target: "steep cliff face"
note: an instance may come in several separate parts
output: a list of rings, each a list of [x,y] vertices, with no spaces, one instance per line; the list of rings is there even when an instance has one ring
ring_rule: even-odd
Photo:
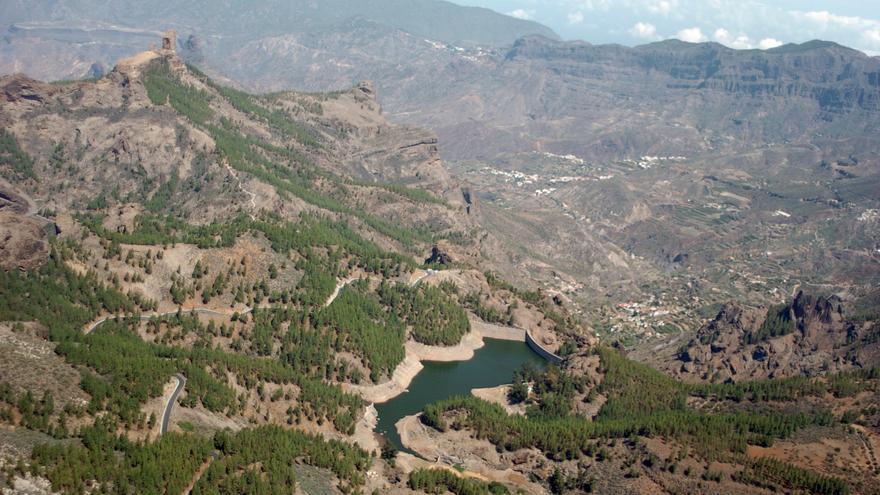
[[[833,372],[849,369],[876,366],[880,357],[877,322],[849,320],[845,315],[842,301],[836,296],[817,296],[799,292],[790,304],[768,308],[747,308],[737,304],[726,304],[715,317],[696,332],[695,336],[679,350],[677,362],[666,363],[662,365],[668,372],[686,379],[701,381],[742,381],[766,378],[777,378]]]
[[[602,64],[609,70],[631,70],[634,77],[649,78],[659,75],[668,77],[664,87],[675,90],[709,90],[749,97],[796,97],[813,99],[824,111],[880,110],[880,63],[862,53],[831,42],[813,41],[798,45],[791,44],[768,50],[735,50],[716,43],[695,44],[672,40],[631,48],[620,46],[595,46],[584,42],[562,43],[538,37],[527,37],[517,41],[505,58],[510,61],[527,59],[558,64],[569,62],[569,74],[577,76],[600,74]]]
[[[384,119],[373,82],[365,81],[358,84],[355,90],[344,96],[324,103],[324,112],[331,119],[337,120],[349,139],[340,143],[342,149],[346,150],[341,170],[354,175],[363,180],[391,182],[430,190],[457,203],[461,203],[460,195],[455,193],[456,184],[441,161],[437,136],[427,130],[413,126],[393,126]]]

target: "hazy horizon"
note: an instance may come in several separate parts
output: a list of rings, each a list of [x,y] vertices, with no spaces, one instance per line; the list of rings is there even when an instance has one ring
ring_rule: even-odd
[[[454,0],[458,4],[485,7],[514,17],[536,21],[551,28],[566,40],[582,40],[593,43],[618,43],[631,46],[672,38],[693,42],[715,41],[735,49],[770,48],[787,43],[800,43],[814,39],[833,41],[875,56],[880,55],[880,1],[776,0],[616,0]]]

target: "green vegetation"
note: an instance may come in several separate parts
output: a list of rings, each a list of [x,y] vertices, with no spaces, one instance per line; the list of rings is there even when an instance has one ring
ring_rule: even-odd
[[[468,414],[457,414],[452,427],[471,429],[478,438],[485,439],[507,451],[536,447],[555,460],[576,459],[594,452],[596,439],[627,438],[634,435],[670,437],[687,444],[698,454],[708,459],[722,458],[729,453],[744,453],[748,444],[770,445],[775,438],[786,438],[797,430],[813,424],[828,425],[834,419],[826,413],[772,416],[748,413],[701,414],[691,411],[663,411],[648,415],[632,415],[618,419],[603,419],[592,422],[582,417],[570,416],[559,418],[510,416],[500,406],[472,397],[456,397],[425,407],[423,419],[425,423],[443,432],[449,427],[443,413],[458,411]]]
[[[213,410],[222,410],[233,405],[235,396],[228,387],[206,377],[203,370],[174,353],[179,351],[145,343],[122,321],[108,321],[99,329],[87,335],[81,329],[102,311],[113,313],[136,313],[141,309],[128,297],[99,284],[94,274],[79,275],[66,267],[58,250],[53,250],[51,260],[37,272],[22,275],[15,273],[0,273],[0,293],[3,297],[0,306],[0,321],[37,320],[49,329],[50,338],[57,343],[56,351],[72,364],[83,365],[95,372],[82,370],[81,387],[91,395],[90,412],[107,411],[127,425],[143,424],[146,419],[140,411],[142,404],[151,397],[160,395],[163,386],[177,370],[191,374],[191,393],[203,396],[205,406]]]
[[[602,369],[607,376],[597,391],[611,394],[601,413],[615,418],[619,412],[638,410],[644,412],[667,409],[682,409],[688,396],[740,402],[746,400],[758,403],[774,401],[794,401],[804,397],[821,397],[828,393],[841,397],[852,396],[864,390],[875,389],[880,378],[880,368],[870,368],[820,377],[796,377],[733,383],[701,384],[687,384],[675,380],[647,366],[627,359],[610,349],[602,348],[597,350],[602,359]]]
[[[369,272],[385,274],[390,276],[415,267],[413,259],[385,251],[359,235],[346,223],[303,213],[297,223],[285,222],[272,215],[266,215],[263,220],[253,220],[242,214],[227,222],[195,226],[169,216],[141,215],[136,218],[134,231],[122,233],[108,230],[102,226],[103,217],[96,214],[78,214],[76,219],[99,237],[120,244],[157,245],[180,243],[194,244],[203,249],[215,247],[231,247],[237,238],[247,233],[262,233],[271,243],[274,251],[287,254],[294,251],[302,255],[310,264],[318,261],[313,248],[321,248],[332,253],[321,269],[332,277],[337,271],[333,264],[348,257],[354,259],[349,268],[360,267]],[[329,295],[336,282],[330,284]]]
[[[83,444],[67,443],[36,446],[32,456],[32,472],[44,476],[51,481],[53,489],[66,493],[93,493],[89,488],[93,480],[106,489],[112,486],[115,493],[181,493],[192,478],[193,474],[207,457],[211,448],[209,440],[190,435],[166,434],[160,440],[150,443],[137,443],[129,441],[122,435],[117,435],[115,424],[111,420],[99,419],[94,426],[84,428],[79,434]]]
[[[107,230],[102,224],[104,216],[94,213],[81,213],[76,215],[75,219],[86,227],[96,235],[117,244],[158,245],[181,243],[194,244],[203,249],[215,247],[228,247],[233,245],[236,237],[245,231],[247,217],[242,215],[222,224],[218,223],[201,226],[193,226],[173,217],[142,214],[135,219],[135,227],[132,232],[119,232]]]
[[[306,202],[332,212],[345,214],[357,218],[372,229],[397,241],[408,247],[413,245],[416,240],[427,242],[431,240],[427,233],[393,224],[375,217],[359,209],[348,206],[343,201],[346,190],[338,182],[328,181],[333,188],[322,193],[315,181],[321,177],[310,164],[304,162],[301,156],[290,151],[272,146],[241,134],[229,125],[223,126],[208,126],[208,130],[217,144],[218,149],[232,167],[239,171],[252,175],[276,188],[281,194],[288,193],[298,197]],[[290,166],[283,166],[270,159],[271,155],[290,161]]]
[[[60,243],[53,246],[49,262],[39,270],[27,273],[0,272],[0,321],[38,321],[49,329],[50,338],[57,343],[57,351],[69,362],[82,368],[82,387],[92,396],[87,411],[101,419],[79,431],[80,443],[66,443],[35,448],[32,469],[50,479],[56,489],[77,494],[86,490],[91,479],[103,486],[114,486],[119,493],[179,493],[210,451],[210,444],[199,438],[171,434],[154,443],[133,443],[115,434],[120,426],[145,427],[147,420],[139,409],[148,398],[160,395],[163,386],[176,371],[188,376],[186,401],[192,406],[200,403],[209,410],[233,413],[240,405],[240,400],[226,382],[229,373],[248,388],[262,388],[262,383],[293,384],[298,390],[298,412],[316,420],[330,419],[338,430],[351,434],[358,411],[364,406],[362,400],[278,360],[230,354],[196,343],[190,350],[141,341],[135,330],[140,324],[137,318],[111,319],[86,336],[81,329],[102,312],[135,314],[141,309],[133,298],[102,286],[93,273],[80,275],[67,268],[64,260],[77,254],[77,246]],[[355,485],[363,481],[358,475],[369,456],[355,448],[296,433],[270,429],[239,433],[224,452],[233,464],[249,455],[263,458],[264,466],[271,466],[284,456],[288,463],[295,459],[332,470]],[[38,400],[27,394],[15,398],[6,387],[0,387],[0,402],[12,404],[22,415],[22,424],[63,437],[68,434],[65,422],[66,409],[56,416],[51,395]],[[196,317],[181,313],[148,321],[148,326],[181,327],[200,335],[210,334],[211,329],[200,324]],[[245,447],[254,445],[253,437],[265,442],[269,449],[250,454]],[[218,493],[207,484],[202,493]],[[272,474],[267,481],[271,486],[279,480]],[[237,486],[230,477],[223,486]],[[283,477],[290,469],[277,471]]]
[[[412,327],[412,336],[416,341],[429,345],[439,345],[450,346],[458,344],[466,333],[470,331],[470,324],[465,311],[454,298],[455,286],[434,287],[425,285],[410,287],[405,284],[390,284],[383,280],[377,291],[382,304],[389,306],[398,319]]]
[[[759,329],[753,332],[749,332],[744,338],[745,344],[753,344],[765,341],[769,339],[788,334],[794,331],[795,327],[795,323],[791,314],[792,311],[789,305],[781,304],[769,308],[765,320]]]
[[[190,350],[153,344],[148,345],[154,354],[164,359],[172,359],[187,377],[187,401],[201,401],[207,409],[218,410],[236,407],[236,398],[226,384],[224,378],[229,373],[234,375],[239,383],[250,389],[257,388],[261,383],[292,384],[299,388],[297,408],[289,412],[290,422],[303,417],[318,421],[330,420],[339,431],[350,433],[354,430],[354,418],[364,404],[358,396],[344,393],[339,386],[326,383],[320,378],[335,376],[330,372],[335,370],[337,378],[344,378],[346,371],[335,365],[331,355],[329,338],[322,338],[314,332],[292,325],[287,335],[282,337],[281,360],[227,353],[210,347],[210,337],[224,331],[214,326],[201,324],[196,317],[179,314],[150,320],[148,325],[155,328],[165,324],[169,329],[182,328],[182,335],[192,332],[201,337]],[[251,341],[257,343],[252,350],[255,354],[264,355],[260,342],[274,337],[280,333],[282,323],[293,320],[298,321],[303,314],[294,312],[288,308],[255,312]],[[270,337],[260,337],[265,331]],[[211,374],[205,373],[205,369],[213,370]]]
[[[456,495],[489,495],[496,494],[500,495],[510,493],[504,485],[496,482],[487,483],[475,479],[463,478],[448,470],[442,469],[418,469],[410,473],[408,485],[412,490],[419,490],[431,494],[442,494],[450,492]]]
[[[145,81],[150,99],[155,105],[164,105],[167,101],[176,110],[207,131],[216,142],[218,150],[234,169],[254,176],[278,189],[281,194],[290,193],[309,203],[332,212],[343,213],[357,218],[371,228],[408,246],[412,246],[415,240],[426,242],[431,240],[428,233],[406,228],[377,218],[357,208],[350,207],[343,202],[346,191],[343,185],[347,182],[356,185],[361,183],[343,180],[317,170],[303,154],[291,148],[282,148],[240,133],[230,121],[221,118],[220,125],[209,124],[213,117],[208,93],[185,84],[173,73],[167,62],[151,64],[145,74]],[[218,85],[190,66],[191,71],[207,85],[215,89],[238,110],[262,120],[286,136],[293,137],[302,144],[314,148],[320,145],[313,133],[294,121],[285,111],[269,109],[260,104],[259,98],[240,91]],[[415,201],[439,201],[427,193],[395,185],[383,185],[385,189]],[[321,193],[318,180],[326,181],[333,187]]]
[[[162,183],[150,199],[144,203],[144,207],[151,212],[157,213],[166,209],[169,205],[171,198],[176,191],[179,184],[179,176],[177,171],[175,169],[168,181]]]
[[[234,412],[239,407],[236,395],[226,383],[227,372],[232,373],[240,383],[253,387],[262,382],[296,385],[300,390],[299,402],[310,417],[330,419],[340,431],[353,431],[355,417],[363,404],[359,397],[343,393],[340,387],[322,382],[323,375],[314,377],[279,360],[229,354],[204,344],[185,349],[145,342],[139,338],[135,330],[140,323],[138,318],[126,318],[107,321],[99,328],[87,335],[81,331],[87,322],[94,320],[100,312],[134,314],[153,304],[148,301],[137,302],[134,298],[102,286],[93,273],[78,275],[63,264],[69,248],[62,245],[53,248],[49,262],[38,271],[22,274],[15,272],[0,272],[0,321],[38,321],[49,329],[50,338],[58,343],[57,352],[70,362],[88,368],[82,372],[82,387],[93,396],[88,409],[93,412],[107,411],[128,425],[143,425],[146,420],[139,408],[148,399],[159,395],[163,386],[176,371],[187,375],[187,400],[201,402],[208,410]],[[162,318],[165,325],[188,327],[199,335],[210,332],[193,317],[178,315]],[[160,324],[157,318],[152,325]]]
[[[69,340],[74,329],[79,334],[81,328],[101,312],[116,313],[132,313],[150,306],[150,301],[141,301],[133,294],[123,294],[100,284],[94,271],[79,275],[65,266],[64,261],[69,254],[69,248],[63,244],[53,246],[49,259],[45,265],[34,271],[23,273],[15,271],[5,272],[0,271],[0,321],[38,321],[50,330],[50,336],[57,341]]]
[[[627,359],[613,349],[600,347],[597,351],[601,359],[602,372],[606,375],[598,389],[599,393],[607,394],[608,400],[600,411],[601,418],[609,420],[649,416],[660,411],[685,411],[686,391],[679,382],[647,366]]]
[[[597,390],[608,397],[596,420],[592,422],[576,415],[569,414],[568,399],[579,384],[565,382],[548,371],[539,387],[547,390],[541,394],[550,398],[548,407],[530,408],[528,417],[508,416],[502,408],[471,397],[456,398],[426,407],[424,416],[426,423],[444,431],[448,426],[443,413],[454,411],[467,411],[468,415],[456,415],[454,428],[467,427],[473,429],[479,438],[485,438],[507,451],[535,445],[553,459],[573,459],[593,450],[593,440],[600,438],[624,438],[634,435],[671,437],[688,444],[701,455],[709,459],[719,458],[729,453],[743,453],[747,444],[770,445],[775,438],[784,438],[796,430],[812,424],[829,424],[834,420],[829,413],[820,411],[812,414],[769,414],[745,412],[706,414],[688,409],[685,405],[686,389],[658,372],[640,364],[629,361],[609,349],[598,350],[606,378]]]
[[[282,339],[280,355],[282,360],[290,366],[303,372],[315,376],[322,376],[339,381],[347,381],[355,383],[360,383],[363,377],[359,370],[349,366],[345,360],[337,360],[333,351],[334,336],[327,332],[316,329],[312,330],[292,325],[289,331]],[[255,320],[254,332],[256,335],[261,320]]]
[[[153,353],[149,346],[128,329],[116,322],[110,322],[87,336],[72,336],[59,344],[57,350],[70,363],[87,366],[99,373],[82,372],[81,387],[92,397],[88,407],[90,413],[107,410],[128,424],[136,424],[143,421],[140,408],[149,398],[161,395],[163,386],[177,370],[174,363],[160,358]]]
[[[535,305],[540,305],[543,299],[543,295],[540,290],[532,291],[523,290],[515,286],[504,280],[494,273],[487,270],[484,275],[489,286],[494,290],[501,290],[510,292],[525,302]]]
[[[473,292],[462,297],[462,303],[466,308],[470,310],[479,318],[486,322],[491,323],[507,325],[513,325],[513,315],[503,313],[497,309],[488,305],[483,302],[483,298],[479,292]]]
[[[593,477],[589,476],[588,470],[584,468],[580,468],[577,476],[569,476],[557,467],[547,481],[552,494],[561,494],[566,493],[571,490],[579,490],[588,493],[592,492],[595,481]]]
[[[20,424],[26,428],[46,433],[50,435],[63,438],[67,433],[66,426],[62,423],[56,428],[51,422],[52,415],[56,412],[54,399],[51,393],[46,391],[40,400],[36,399],[29,389],[17,396],[8,382],[0,382],[0,405],[6,404],[6,407],[0,407],[0,420],[11,421],[13,408],[20,414]]]
[[[283,136],[293,138],[303,145],[314,148],[321,147],[313,132],[295,122],[286,111],[278,109],[270,110],[257,103],[261,99],[257,97],[236,89],[222,86],[205,77],[204,81],[219,92],[234,108],[240,111],[265,122],[273,129],[280,132]]]
[[[514,373],[513,386],[510,393],[511,400],[518,403],[528,399],[528,383],[532,383],[532,391],[534,395],[534,404],[528,408],[528,416],[532,418],[561,418],[570,415],[573,411],[573,402],[576,394],[585,392],[587,384],[585,377],[577,377],[564,373],[557,366],[551,366],[542,371],[530,364],[526,364],[519,370]]]
[[[867,368],[860,370],[836,374],[825,377],[794,377],[782,379],[772,379],[748,382],[716,384],[694,384],[686,387],[690,395],[704,398],[709,397],[719,400],[732,400],[737,402],[748,400],[755,402],[778,401],[794,401],[804,397],[821,397],[830,392],[836,397],[851,397],[862,391],[876,389],[878,379],[880,379],[880,368]]]
[[[51,481],[53,489],[68,493],[95,493],[93,482],[99,487],[98,493],[181,493],[194,477],[200,466],[209,459],[213,448],[218,456],[192,489],[192,494],[257,494],[289,492],[295,484],[294,463],[301,463],[330,470],[344,483],[341,487],[344,493],[349,493],[364,482],[363,473],[368,467],[370,456],[359,448],[337,441],[324,441],[322,437],[270,426],[242,430],[234,434],[224,431],[217,432],[212,439],[188,434],[168,433],[155,442],[142,443],[129,441],[122,435],[117,435],[114,423],[100,419],[95,424],[81,431],[81,443],[65,443],[37,446],[32,454],[31,472],[44,476]]]
[[[406,337],[404,327],[395,315],[386,313],[378,300],[357,284],[353,284],[339,295],[332,304],[316,315],[316,326],[326,329],[334,334],[334,346],[337,351],[350,351],[361,357],[365,366],[370,369],[370,377],[375,383],[383,376],[391,374],[396,367],[405,357],[404,345]]]
[[[267,426],[249,430],[244,430],[234,435],[224,431],[214,434],[213,443],[220,456],[203,475],[193,489],[193,495],[223,494],[263,494],[290,493],[295,485],[294,461],[331,470],[343,483],[340,487],[344,493],[349,493],[364,482],[363,474],[369,467],[370,456],[362,450],[349,444],[333,440],[325,442],[320,435],[312,435],[272,426]]]
[[[158,106],[169,104],[178,112],[199,125],[203,125],[213,118],[213,111],[210,107],[211,97],[207,92],[182,83],[178,77],[173,74],[167,61],[151,63],[145,71],[143,79],[149,98],[153,104]]]
[[[348,185],[357,186],[380,188],[392,193],[403,197],[417,203],[422,203],[443,205],[450,209],[451,205],[443,199],[423,189],[408,187],[403,185],[347,179],[338,179]]]
[[[492,272],[487,271],[484,274],[488,283],[493,291],[505,291],[509,292],[524,302],[538,307],[547,318],[554,322],[556,331],[565,334],[571,334],[582,323],[570,315],[566,316],[556,310],[552,302],[539,290],[530,291],[521,289],[505,281]],[[504,317],[494,309],[484,307],[472,296],[469,302],[474,305],[474,310],[484,314],[487,317],[480,316],[487,322],[501,322],[506,318],[509,324],[513,324],[512,308],[508,308],[508,315]]]
[[[0,129],[0,166],[6,166],[10,168],[14,177],[21,179],[37,179],[33,166],[33,159],[19,147],[18,143],[14,135],[5,129]]]
[[[849,493],[849,487],[839,478],[825,476],[770,458],[763,457],[755,460],[748,460],[745,468],[741,471],[734,475],[734,480],[739,482],[767,488],[776,491],[776,486],[781,486],[789,490],[801,491],[809,493],[828,495],[845,495]]]

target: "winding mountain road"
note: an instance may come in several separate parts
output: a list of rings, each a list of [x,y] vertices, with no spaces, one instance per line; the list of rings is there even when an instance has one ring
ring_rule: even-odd
[[[410,281],[410,286],[413,287],[417,286],[420,283],[427,278],[432,276],[437,273],[436,270],[431,269],[427,269],[425,273],[421,275],[411,282]]]
[[[231,317],[235,312],[226,312],[200,307],[179,311],[183,314],[192,313],[202,314],[210,316],[225,317]],[[114,319],[118,317],[125,318],[131,318],[135,315],[121,316],[123,315],[111,315],[102,318],[89,325],[84,331],[85,334],[89,334],[106,322]],[[140,315],[139,319],[143,321],[152,319],[156,317],[160,318],[165,316],[169,316],[177,314],[178,310],[160,313],[154,312]],[[236,312],[240,315],[246,315],[252,312],[253,308],[247,307],[242,310]]]
[[[174,391],[171,395],[164,409],[162,419],[160,433],[163,434],[167,433],[170,420],[170,416],[174,405],[180,393],[183,389],[186,383],[186,377],[179,373],[174,376],[177,379],[178,383]]]
[[[323,305],[325,308],[332,304],[339,295],[344,287],[362,279],[359,277],[354,277],[338,282],[334,290]],[[417,285],[425,279],[435,274],[436,270],[428,270],[424,273],[408,284],[412,287]]]
[[[334,290],[323,305],[326,309],[338,296],[343,288],[348,285],[360,279],[358,278],[351,278],[337,283],[337,285]]]

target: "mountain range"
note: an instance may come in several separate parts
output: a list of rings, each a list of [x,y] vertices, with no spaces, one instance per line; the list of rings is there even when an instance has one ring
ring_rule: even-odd
[[[536,23],[434,0],[169,2],[7,1],[0,23],[0,195],[0,488],[27,493],[282,493],[295,488],[307,493],[876,493],[880,439],[880,332],[880,59],[830,42],[817,41],[760,51],[670,40],[636,47],[565,41]],[[423,362],[473,359],[487,338],[521,341],[549,362],[517,369],[507,385],[446,397],[396,421],[399,445],[376,433],[377,403],[408,395]]]
[[[877,209],[880,109],[880,60],[821,40],[763,50],[733,50],[717,44],[666,41],[633,48],[562,41],[541,25],[443,2],[231,3],[212,9],[196,4],[143,6],[119,1],[111,5],[61,1],[11,5],[2,18],[7,27],[0,72],[22,71],[47,79],[99,74],[165,27],[177,28],[181,54],[217,79],[258,91],[344,89],[361,80],[371,80],[388,119],[434,130],[440,152],[453,174],[469,184],[477,218],[512,247],[512,255],[496,260],[502,272],[522,282],[538,281],[577,300],[618,302],[624,293],[660,297],[664,287],[679,297],[695,294],[710,305],[730,296],[754,301],[784,295],[796,277],[815,284],[830,279],[857,298],[878,278],[877,240],[871,212]],[[759,279],[771,278],[770,286],[754,287],[752,276],[733,280],[714,272],[722,259],[738,274],[748,273],[756,255],[769,258]],[[819,235],[820,242],[804,246],[798,238]],[[792,271],[822,274],[813,281]],[[594,312],[591,317],[610,325],[609,319]],[[743,237],[742,231],[754,229],[754,239]],[[681,323],[697,323],[683,313]]]
[[[237,1],[223,3],[162,1],[145,4],[131,1],[109,2],[86,0],[41,0],[36,2],[16,1],[6,3],[0,17],[0,25],[5,32],[2,51],[4,60],[0,72],[10,73],[26,66],[30,75],[46,79],[79,78],[95,63],[94,70],[112,66],[118,58],[138,52],[162,31],[171,28],[178,29],[183,42],[193,37],[210,58],[222,59],[237,47],[293,32],[318,34],[339,29],[353,19],[380,21],[385,29],[404,31],[412,36],[465,45],[505,45],[524,35],[537,34],[555,38],[553,31],[536,23],[500,15],[487,9],[460,6],[441,0],[393,1],[386,0],[270,1],[253,2]],[[34,64],[37,53],[42,62]]]

